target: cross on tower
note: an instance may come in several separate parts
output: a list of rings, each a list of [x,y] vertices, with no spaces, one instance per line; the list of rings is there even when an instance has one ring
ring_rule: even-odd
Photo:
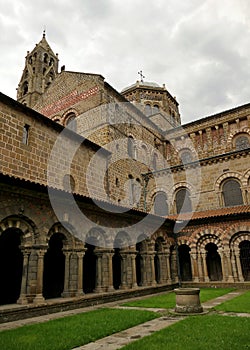
[[[139,81],[143,82],[143,80],[145,77],[142,72],[142,70],[137,73],[140,75],[141,80]]]

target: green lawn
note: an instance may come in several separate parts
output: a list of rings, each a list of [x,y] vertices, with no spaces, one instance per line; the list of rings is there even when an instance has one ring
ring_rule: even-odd
[[[100,309],[93,311],[33,325],[29,325],[14,329],[0,332],[0,350],[68,350],[73,348],[90,342],[125,329],[158,317],[157,313],[141,310]]]
[[[250,291],[247,291],[247,292],[231,300],[225,302],[215,307],[216,311],[217,310],[228,312],[237,312],[250,313]],[[249,347],[250,349],[250,344]]]
[[[175,307],[175,293],[173,292],[166,292],[168,293],[154,296],[148,298],[142,299],[135,301],[128,302],[122,305],[129,306],[143,307],[156,308],[162,308],[171,309]],[[202,303],[209,300],[213,299],[228,293],[234,290],[233,288],[203,288],[200,292],[200,299]]]
[[[206,349],[213,350],[241,350],[250,349],[250,318],[221,316],[215,315],[211,315],[207,316],[195,316],[189,317],[173,325],[140,340],[134,342],[122,348],[122,350],[143,350],[147,349],[154,350],[161,350],[165,349],[178,350],[202,350]]]

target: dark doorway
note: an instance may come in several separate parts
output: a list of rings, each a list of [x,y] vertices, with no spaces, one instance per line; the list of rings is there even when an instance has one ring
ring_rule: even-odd
[[[188,281],[192,280],[192,276],[191,263],[190,256],[189,251],[190,253],[190,248],[185,244],[183,244],[178,247],[179,258],[180,268],[181,281]]]
[[[221,259],[219,254],[217,250],[218,250],[218,246],[213,243],[208,243],[205,248],[207,252],[206,260],[207,266],[208,274],[210,281],[217,281],[222,280],[222,274]]]
[[[115,248],[115,252],[112,259],[113,277],[113,283],[114,289],[119,289],[121,284],[121,277],[122,259],[120,254],[120,250],[119,248]]]
[[[62,251],[63,245],[63,241],[64,237],[61,233],[56,233],[51,236],[49,243],[49,247],[44,257],[44,264],[43,287],[43,295],[45,299],[56,298],[60,297],[63,291],[64,287],[65,262],[65,257]]]
[[[250,281],[250,241],[246,240],[244,241],[243,241],[239,244],[240,252],[240,258],[242,270],[243,277],[245,281]]]
[[[92,293],[94,290],[96,286],[96,268],[97,258],[94,252],[95,246],[90,244],[86,243],[85,248],[87,248],[87,249],[84,256],[83,263],[83,289],[84,293]]]
[[[142,278],[143,260],[141,254],[142,247],[142,243],[141,242],[136,244],[137,255],[136,256],[136,278],[137,284],[138,286],[142,286]]]
[[[21,239],[22,231],[18,229],[10,228],[4,231],[0,237],[0,281],[1,285],[0,290],[0,305],[16,303],[16,302],[20,295],[21,283],[22,278],[23,260],[23,256],[19,247],[21,243]]]

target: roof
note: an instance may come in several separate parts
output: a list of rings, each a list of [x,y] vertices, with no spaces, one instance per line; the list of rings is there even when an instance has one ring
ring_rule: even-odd
[[[223,217],[230,217],[245,214],[249,214],[250,216],[250,205],[238,205],[240,206],[227,207],[215,209],[212,209],[204,211],[199,211],[191,213],[184,213],[166,216],[169,219],[181,221],[190,221],[203,219]]]
[[[145,87],[160,88],[159,84],[158,84],[154,82],[145,82],[137,81],[137,82],[129,86],[124,88],[121,92],[122,93],[132,88],[137,87]]]

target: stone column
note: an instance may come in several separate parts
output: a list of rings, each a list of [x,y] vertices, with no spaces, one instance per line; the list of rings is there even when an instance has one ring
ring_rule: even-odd
[[[171,256],[171,266],[172,276],[172,280],[175,284],[176,283],[178,282],[178,278],[177,261],[176,250],[173,250]]]
[[[103,252],[100,252],[96,251],[95,253],[97,257],[97,266],[96,273],[97,271],[96,278],[96,286],[94,292],[99,293],[100,291],[101,293],[103,289],[102,286],[102,264]]]
[[[190,252],[191,265],[192,273],[192,281],[195,282],[199,282],[198,268],[197,255],[198,254]]]
[[[202,262],[202,258],[200,250],[197,254],[197,262],[198,272],[199,282],[202,282],[204,279],[203,269]]]
[[[138,288],[136,276],[136,253],[135,251],[130,253],[131,258],[131,262],[132,276],[132,288]]]
[[[207,254],[205,250],[204,249],[201,253],[202,260],[203,264],[204,277],[204,281],[207,282],[211,281],[210,280],[208,274],[206,259],[206,254]]]
[[[121,263],[121,289],[128,289],[127,273],[128,265],[128,257],[129,255],[125,252],[120,252],[121,258],[122,258]]]
[[[232,269],[231,254],[230,249],[225,249],[224,252],[226,261],[227,261],[228,278],[227,281],[230,282],[234,282],[233,273],[232,274]]]
[[[70,295],[70,260],[71,252],[67,250],[63,250],[63,251],[65,258],[65,264],[64,281],[64,289],[62,295],[62,297],[69,297]]]
[[[236,264],[238,273],[238,278],[239,282],[244,282],[244,278],[243,277],[241,264],[240,259],[240,252],[239,248],[234,248],[236,260]]]
[[[21,290],[20,295],[18,300],[17,301],[18,304],[26,304],[28,303],[27,298],[27,292],[28,274],[28,264],[30,252],[30,250],[25,248],[21,248],[23,255],[23,268],[22,273]]]
[[[141,254],[142,258],[142,273],[141,271],[142,279],[142,286],[148,286],[147,275],[148,264],[147,263],[148,257],[147,253],[143,253]]]
[[[220,257],[221,261],[222,275],[222,281],[226,282],[225,281],[227,280],[228,276],[226,270],[224,255],[222,250],[220,249],[218,249],[218,253]]]
[[[151,281],[149,281],[150,283],[150,285],[155,286],[156,286],[155,268],[154,260],[154,256],[155,252],[151,252],[149,256],[150,261],[151,275]]]
[[[166,261],[166,282],[170,284],[172,283],[171,276],[170,258],[170,253],[169,251],[164,254]]]
[[[158,252],[157,255],[158,253],[159,269],[159,279],[158,284],[161,284],[166,283],[166,267],[164,263],[164,257],[163,252]],[[157,281],[156,282],[157,284]]]
[[[37,276],[36,291],[36,295],[34,299],[33,298],[33,303],[40,303],[44,301],[45,300],[42,293],[43,289],[43,281],[44,263],[44,256],[46,252],[47,247],[38,247],[37,250],[37,258],[38,256],[37,265]]]
[[[78,268],[78,283],[77,291],[76,295],[78,296],[82,296],[84,295],[83,288],[83,259],[86,249],[83,251],[79,251],[77,252]]]
[[[113,272],[112,257],[114,253],[112,249],[110,252],[106,253],[106,254],[108,261],[108,286],[107,291],[112,292],[110,291],[114,291],[113,280]]]

